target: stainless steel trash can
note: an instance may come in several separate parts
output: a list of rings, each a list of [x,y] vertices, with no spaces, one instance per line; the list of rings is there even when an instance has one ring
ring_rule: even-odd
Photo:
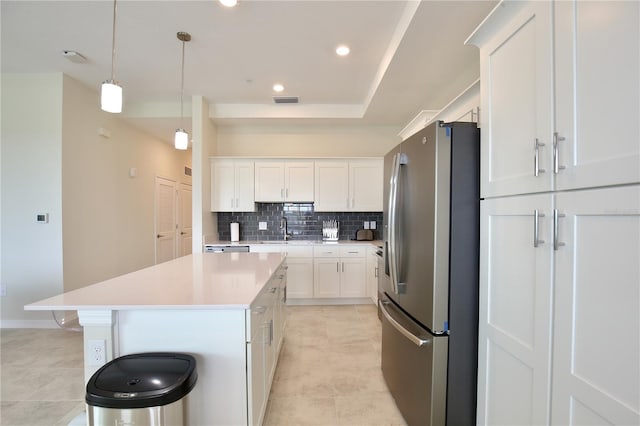
[[[172,425],[188,425],[187,401],[189,392],[195,387],[197,379],[196,361],[192,355],[173,353],[141,353],[122,356],[111,361],[96,371],[87,384],[86,389],[87,416],[89,425]]]

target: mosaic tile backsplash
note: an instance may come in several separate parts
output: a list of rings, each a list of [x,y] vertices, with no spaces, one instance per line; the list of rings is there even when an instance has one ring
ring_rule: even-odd
[[[283,239],[283,232],[280,228],[281,217],[286,217],[288,231],[291,235],[290,240],[321,240],[323,221],[332,220],[338,220],[340,225],[339,240],[346,240],[355,239],[356,231],[363,228],[363,221],[376,221],[376,228],[373,232],[374,240],[382,239],[382,222],[383,216],[382,212],[314,212],[313,203],[256,203],[256,212],[243,212],[237,213],[217,212],[218,221],[219,239],[223,241],[230,240],[230,223],[238,221],[240,230],[240,240],[278,240]],[[267,230],[258,230],[259,222],[267,222]]]

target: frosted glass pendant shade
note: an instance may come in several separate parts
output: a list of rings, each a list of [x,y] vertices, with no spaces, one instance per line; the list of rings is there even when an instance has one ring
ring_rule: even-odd
[[[118,85],[114,80],[108,80],[102,83],[101,94],[101,109],[107,112],[114,113],[121,113],[122,109],[122,87]]]
[[[183,129],[177,129],[175,133],[175,137],[174,142],[175,144],[175,148],[181,150],[186,150],[188,147],[188,133]]]

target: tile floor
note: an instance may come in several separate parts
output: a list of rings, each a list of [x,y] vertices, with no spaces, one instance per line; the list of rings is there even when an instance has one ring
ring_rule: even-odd
[[[264,422],[265,426],[294,425],[357,425],[362,426],[385,425],[406,425],[386,388],[380,369],[380,326],[374,305],[324,306],[287,307],[288,319],[284,343],[276,371]],[[59,330],[2,329],[0,336],[0,426],[23,425],[65,425],[84,409],[84,394],[82,348],[82,333]]]

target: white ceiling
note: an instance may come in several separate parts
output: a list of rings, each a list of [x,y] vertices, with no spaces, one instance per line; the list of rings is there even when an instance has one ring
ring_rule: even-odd
[[[202,1],[119,0],[117,6],[115,75],[123,87],[123,118],[169,142],[175,128],[180,126],[180,80],[182,43],[175,37],[178,31],[190,32],[192,39],[185,47],[185,99],[190,100],[191,95],[201,95],[209,102],[212,120],[222,125],[266,123],[291,124],[350,124],[404,126],[422,110],[439,110],[479,77],[478,50],[462,43],[496,4],[495,0],[488,1],[310,0],[243,0],[232,10],[213,0]],[[109,0],[57,1],[1,0],[2,73],[63,72],[98,91],[101,82],[110,78],[113,2]],[[284,84],[286,90],[279,95],[300,97],[299,105],[277,105],[272,102],[272,85],[277,82]],[[61,55],[63,50],[75,50],[88,58],[85,64],[72,63]],[[335,47],[343,43],[350,46],[351,54],[344,59],[335,55]],[[185,116],[191,112],[186,103]]]

